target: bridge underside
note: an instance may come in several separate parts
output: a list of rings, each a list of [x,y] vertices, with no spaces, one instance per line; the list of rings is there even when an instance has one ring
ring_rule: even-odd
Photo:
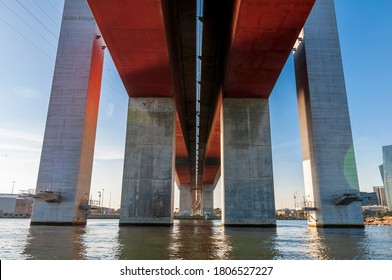
[[[316,0],[225,0],[203,1],[201,17],[197,19],[197,1],[165,0],[132,1],[114,0],[87,0],[90,8],[130,98],[129,109],[120,224],[171,224],[173,217],[173,187],[175,180],[181,191],[183,213],[212,212],[213,190],[220,178],[222,183],[223,195],[223,224],[228,225],[275,226],[275,214],[271,143],[268,98],[303,27],[311,38],[321,23],[312,20],[307,29],[305,23]],[[304,155],[304,163],[311,159],[311,165],[304,170],[314,176],[323,168],[318,165],[336,164],[315,157],[309,159],[308,155],[323,149],[316,140],[328,131],[317,133],[314,126],[320,126],[316,121],[317,116],[304,114],[304,122],[311,122],[313,126],[304,128],[303,147],[311,151]],[[296,60],[301,66],[297,67],[299,103],[301,109],[302,84],[306,83],[308,95],[320,96],[307,81],[305,77],[311,78],[310,63],[323,50],[323,46],[306,51],[305,41],[300,52],[305,58]],[[314,17],[323,16],[335,25],[335,15],[321,10],[334,11],[333,0],[317,0]],[[322,207],[324,198],[316,198],[314,194],[326,189],[331,182],[327,182],[322,186],[311,186],[312,201]],[[318,214],[316,225],[339,224],[350,224],[349,219],[333,220],[324,219],[322,213]],[[197,58],[197,33],[196,20],[202,21],[202,43]],[[356,209],[325,214],[331,216],[348,215]],[[201,79],[197,80],[196,60],[201,59]],[[341,177],[336,191],[347,187],[346,179]],[[340,88],[336,91],[337,101],[345,97],[345,91]],[[66,0],[67,4],[86,6],[81,0]],[[65,9],[65,15],[75,13],[75,9]],[[63,20],[63,26],[77,23]],[[332,70],[340,69],[342,65],[332,65]],[[340,117],[348,121],[348,112]],[[355,161],[351,172],[356,176]],[[337,105],[326,110],[340,110]],[[347,144],[353,142],[351,138],[343,141]],[[346,125],[340,130],[349,129],[351,134],[351,128]],[[195,91],[200,83],[200,93]],[[326,41],[331,40],[326,33]],[[328,87],[327,81],[322,86]],[[338,151],[339,155],[346,152]]]

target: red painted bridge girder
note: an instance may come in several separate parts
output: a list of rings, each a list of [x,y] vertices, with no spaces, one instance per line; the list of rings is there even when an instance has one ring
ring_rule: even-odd
[[[134,97],[173,97],[174,92],[169,61],[169,56],[163,15],[162,10],[161,1],[153,0],[135,1],[113,0],[89,0],[88,2],[115,64],[129,96]]]
[[[224,82],[224,97],[259,97],[268,98],[271,93],[304,24],[314,4],[315,0],[243,0],[237,2],[234,18],[231,44],[228,51],[225,68],[226,70]]]
[[[192,2],[196,8],[195,0],[182,1],[160,0],[126,1],[121,0],[87,0],[120,76],[130,97],[138,97],[175,98],[177,110],[176,119],[176,156],[182,164],[176,167],[179,179],[184,184],[190,184],[192,171],[191,158],[195,158],[196,151],[190,150],[191,146],[195,147],[196,136],[195,131],[195,122],[196,115],[195,108],[185,108],[187,104],[191,103],[195,104],[196,73],[195,64],[196,43],[195,30],[189,30],[189,23],[194,23],[196,10],[192,11]],[[183,41],[179,43],[177,31],[182,33]],[[196,165],[194,160],[193,169],[195,171]],[[182,28],[176,27],[180,23]]]
[[[215,0],[214,2],[204,1],[205,11],[204,25],[206,36],[203,36],[203,57],[202,76],[204,69],[207,73],[210,69],[222,69],[215,79],[209,79],[209,74],[203,82],[201,96],[206,98],[201,104],[214,110],[205,110],[205,114],[201,116],[201,125],[206,131],[203,135],[205,143],[205,159],[220,157],[220,113],[222,98],[268,98],[272,91],[287,60],[295,42],[316,0],[245,0],[223,1]],[[204,166],[210,171],[203,174],[203,183],[213,183],[215,177],[211,173],[211,169],[218,170],[218,166]],[[228,2],[231,6],[225,15],[216,16]],[[219,49],[210,52],[211,46],[220,45],[225,50]],[[222,25],[221,20],[226,20],[228,25]],[[221,57],[216,56],[217,52]]]
[[[198,163],[203,184],[212,184],[219,168],[220,148],[220,128],[219,115],[222,98],[268,98],[274,86],[298,36],[310,12],[315,0],[205,0],[203,22],[203,48],[201,89],[200,138],[202,152]],[[196,14],[188,9],[193,9],[194,0],[186,3],[192,3],[169,19],[168,14],[171,5],[185,5],[182,1],[159,0],[127,1],[121,0],[88,0],[89,4],[127,91],[131,97],[173,97],[182,102],[176,102],[178,113],[177,117],[176,156],[182,164],[175,166],[181,183],[192,183],[193,169],[188,167],[191,160],[190,149],[196,149],[193,142],[195,126],[193,122],[193,112],[186,112],[196,105],[178,88],[188,88],[188,97],[193,95],[191,88],[196,86],[194,65],[189,60],[196,60],[196,52],[188,46],[193,46],[196,26],[192,17]],[[188,24],[195,24],[194,30],[183,28]],[[188,56],[179,57],[178,53],[188,53]],[[180,34],[170,34],[171,28]],[[173,46],[181,51],[173,53]],[[176,67],[184,62],[185,66]],[[182,35],[184,41],[179,42]]]

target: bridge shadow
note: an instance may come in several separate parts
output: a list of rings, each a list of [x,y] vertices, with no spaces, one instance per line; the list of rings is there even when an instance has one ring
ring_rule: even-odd
[[[136,260],[161,259],[204,260],[235,259],[274,259],[277,254],[275,247],[275,241],[276,229],[272,228],[225,228],[217,221],[191,220],[175,221],[173,228],[159,227],[121,227],[118,234],[120,247],[118,259],[132,259]]]
[[[277,228],[228,228],[222,227],[220,221],[188,220],[176,220],[173,227],[118,227],[118,221],[90,221],[88,226],[84,227],[54,226],[30,226],[22,255],[25,259],[42,260],[116,259],[125,260],[219,260],[258,260],[290,259],[321,260],[353,260],[370,258],[378,250],[384,250],[384,256],[390,256],[387,244],[382,244],[390,234],[389,228],[383,228],[383,232],[376,228],[361,229],[357,228],[308,228],[306,221],[279,221]],[[381,236],[375,241],[369,243],[369,239],[374,239],[376,234]]]
[[[78,260],[86,258],[86,247],[83,240],[83,237],[86,232],[86,227],[54,226],[44,226],[40,225],[38,226],[30,226],[27,238],[27,242],[23,252],[23,254],[27,259],[38,260]]]

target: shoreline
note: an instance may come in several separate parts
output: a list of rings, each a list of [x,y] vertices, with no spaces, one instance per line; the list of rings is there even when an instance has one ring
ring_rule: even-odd
[[[382,218],[374,217],[368,217],[364,219],[365,225],[369,225],[384,226],[392,226],[392,217],[380,217]]]

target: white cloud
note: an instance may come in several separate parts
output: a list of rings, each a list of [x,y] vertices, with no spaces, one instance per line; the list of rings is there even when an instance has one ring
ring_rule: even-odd
[[[30,99],[35,99],[33,100],[41,99],[43,95],[38,91],[32,88],[23,86],[17,86],[12,89],[12,91],[13,93],[23,98]]]
[[[94,157],[95,160],[123,160],[124,158],[124,152],[123,150],[118,148],[119,147],[101,146],[97,147],[96,146]]]
[[[0,151],[4,152],[2,151],[11,152],[9,151],[18,152],[39,152],[42,150],[39,148],[26,145],[10,144],[6,144],[0,143]],[[7,154],[7,156],[9,155],[6,153],[3,154]],[[34,146],[36,146],[35,144]]]
[[[23,158],[27,157],[26,153],[31,153],[38,154],[41,152],[42,144],[42,137],[37,134],[32,133],[23,131],[4,128],[0,128],[0,154],[7,154],[7,158],[16,158],[20,159],[21,154],[20,153],[24,154]]]
[[[42,143],[42,141],[43,137],[40,135],[28,132],[17,130],[10,129],[4,128],[0,128],[0,141],[2,142],[5,141],[1,139],[1,138],[5,138],[17,140],[23,140],[31,142],[31,141],[37,143]]]
[[[14,130],[6,128],[0,128],[0,150],[2,154],[10,154],[10,152],[41,152],[43,137],[42,135],[32,133],[18,130]],[[112,146],[98,143],[96,146],[94,158],[97,160],[123,160],[124,156],[124,148],[122,147]]]

